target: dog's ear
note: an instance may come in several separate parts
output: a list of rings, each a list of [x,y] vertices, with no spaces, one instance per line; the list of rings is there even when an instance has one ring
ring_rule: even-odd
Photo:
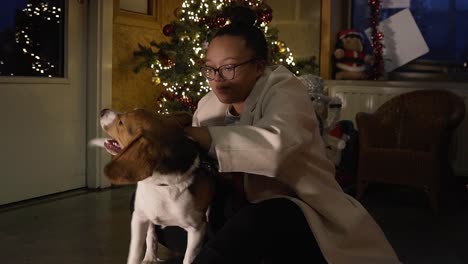
[[[190,113],[181,111],[176,111],[178,112],[174,112],[169,115],[166,117],[176,122],[180,127],[184,128],[191,125],[192,123],[192,116]]]
[[[146,137],[140,137],[124,149],[118,155],[114,156],[110,163],[105,166],[104,171],[105,174],[112,183],[117,185],[134,184],[152,175],[154,167],[155,154],[151,149],[151,143]]]
[[[193,163],[196,158],[198,154],[196,143],[192,140],[188,138],[181,133],[174,133],[174,136],[171,138],[166,140],[166,143],[160,149],[160,159],[156,166],[158,166],[156,170],[164,174],[168,174],[183,173],[190,169],[193,165]]]

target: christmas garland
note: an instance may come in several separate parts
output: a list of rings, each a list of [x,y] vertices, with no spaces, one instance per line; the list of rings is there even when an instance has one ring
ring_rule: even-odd
[[[381,78],[384,72],[383,47],[382,41],[384,37],[382,33],[379,29],[379,25],[381,8],[381,0],[369,0],[370,13],[370,17],[371,39],[373,51],[373,61],[368,72],[368,79],[373,80],[377,80]]]

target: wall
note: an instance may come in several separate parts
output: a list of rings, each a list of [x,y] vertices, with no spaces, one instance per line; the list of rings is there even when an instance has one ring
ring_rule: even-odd
[[[273,10],[273,18],[271,25],[279,29],[279,33],[278,38],[286,43],[286,44],[291,50],[296,58],[305,58],[314,56],[319,59],[320,47],[320,26],[321,0],[292,0],[288,1],[280,0],[266,0]]]
[[[138,73],[134,73],[133,69],[137,62],[133,55],[133,51],[138,50],[138,43],[146,45],[153,40],[160,41],[166,37],[162,33],[162,29],[166,24],[175,19],[173,12],[176,8],[181,6],[183,0],[153,0],[155,7],[152,15],[144,15],[134,14],[120,10],[119,5],[119,0],[114,0],[113,50],[112,75],[112,107],[121,111],[126,111],[136,107],[154,109],[156,108],[156,99],[162,89],[160,86],[154,86],[151,81],[152,75],[150,69],[144,69]]]

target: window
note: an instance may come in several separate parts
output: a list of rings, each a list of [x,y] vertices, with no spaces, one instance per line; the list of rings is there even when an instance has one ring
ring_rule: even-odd
[[[431,76],[436,79],[457,81],[459,80],[468,80],[468,36],[466,33],[466,25],[468,25],[468,1],[464,0],[410,0],[410,10],[429,48],[429,52],[414,61],[395,70],[390,76],[399,79],[424,77],[422,78],[427,78]],[[351,26],[360,30],[364,30],[369,27],[369,15],[368,0],[353,0]],[[381,20],[385,19],[402,10],[403,9],[381,9]]]
[[[0,10],[0,76],[30,76],[53,77],[64,77],[64,0],[14,0],[12,1],[3,1]]]

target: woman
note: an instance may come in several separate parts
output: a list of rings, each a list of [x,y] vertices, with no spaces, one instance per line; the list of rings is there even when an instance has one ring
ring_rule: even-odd
[[[243,180],[246,201],[228,220],[200,252],[194,263],[265,263],[319,263],[400,263],[381,230],[368,213],[357,201],[343,192],[334,178],[334,166],[326,157],[316,118],[305,87],[296,77],[283,66],[267,66],[268,56],[267,45],[263,33],[254,26],[250,9],[242,8],[240,14],[231,18],[231,24],[219,30],[210,43],[207,52],[203,73],[213,90],[201,99],[193,118],[193,127],[186,128],[186,133],[197,141],[217,159],[221,175],[229,174],[233,181]]]

